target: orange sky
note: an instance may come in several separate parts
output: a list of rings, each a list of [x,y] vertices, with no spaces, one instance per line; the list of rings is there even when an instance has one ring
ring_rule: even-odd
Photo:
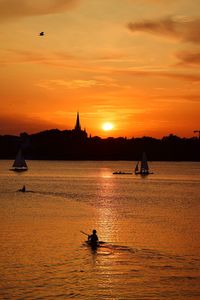
[[[77,110],[79,111],[82,128],[86,128],[88,134],[97,135],[102,137],[111,136],[139,137],[144,135],[159,137],[173,133],[179,136],[194,136],[193,131],[200,128],[200,14],[200,0],[55,0],[0,0],[0,34],[1,38],[0,49],[0,134],[18,134],[22,132],[32,133],[47,129],[57,128],[61,130],[74,128]],[[102,124],[106,122],[110,122],[114,125],[111,131],[102,131]],[[44,36],[37,35],[42,31],[46,32]]]

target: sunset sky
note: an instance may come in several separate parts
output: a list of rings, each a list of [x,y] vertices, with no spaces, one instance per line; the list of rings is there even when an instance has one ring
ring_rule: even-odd
[[[160,138],[171,133],[181,136],[190,137],[196,135],[192,132],[200,128],[200,0],[37,0],[0,0],[0,104],[0,134],[18,134],[22,132],[32,133],[48,129],[57,128],[61,130],[73,128],[75,124],[76,112],[80,113],[81,126],[90,134],[103,137],[112,136],[116,137],[121,136],[132,137],[151,136]],[[105,131],[101,128],[105,122],[113,125]],[[45,36],[38,36],[41,31],[45,32]]]

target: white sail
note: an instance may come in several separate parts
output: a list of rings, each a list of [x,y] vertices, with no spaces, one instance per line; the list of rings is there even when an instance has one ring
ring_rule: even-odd
[[[19,170],[17,169],[21,170],[19,169],[23,170],[27,170],[28,168],[25,160],[22,154],[22,152],[20,148],[18,152],[15,160],[12,167],[13,167],[13,170]]]

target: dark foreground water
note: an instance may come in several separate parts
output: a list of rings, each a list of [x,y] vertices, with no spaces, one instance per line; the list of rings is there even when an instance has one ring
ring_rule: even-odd
[[[0,299],[130,299],[152,299],[156,300],[165,299],[183,299],[187,300],[200,299],[200,225],[200,163],[190,163],[154,162],[150,164],[155,174],[144,178],[134,175],[112,175],[114,170],[132,171],[134,162],[56,162],[28,161],[29,171],[19,174],[9,171],[11,161],[0,161],[0,242],[1,246],[0,259]],[[107,242],[95,251],[84,244],[86,237],[80,231],[91,232],[94,227],[97,231],[100,239]],[[25,193],[15,192],[25,184],[29,192]]]

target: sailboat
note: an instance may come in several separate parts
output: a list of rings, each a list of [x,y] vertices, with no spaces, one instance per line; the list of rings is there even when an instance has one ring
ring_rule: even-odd
[[[149,171],[149,168],[147,160],[146,154],[144,151],[142,155],[142,160],[137,162],[135,169],[135,174],[138,175],[138,174],[142,175],[146,175],[153,174],[153,173]]]
[[[22,151],[20,148],[17,154],[16,158],[11,169],[13,171],[21,172],[23,171],[27,171],[28,169],[28,167],[22,153]]]

